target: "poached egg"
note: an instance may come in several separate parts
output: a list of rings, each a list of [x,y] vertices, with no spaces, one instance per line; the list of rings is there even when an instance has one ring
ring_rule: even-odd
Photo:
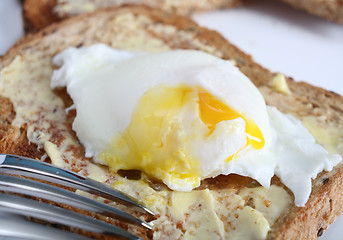
[[[235,173],[253,178],[268,188],[272,177],[275,173],[287,187],[294,193],[296,206],[304,206],[311,192],[311,178],[315,178],[322,170],[330,171],[342,158],[338,155],[330,154],[320,146],[297,119],[283,114],[273,107],[267,107],[261,94],[249,79],[229,62],[200,51],[190,50],[180,50],[155,53],[142,53],[117,50],[101,44],[88,47],[67,49],[56,56],[52,62],[61,67],[54,71],[51,82],[52,88],[65,86],[74,103],[77,113],[72,127],[86,150],[86,157],[92,157],[98,162],[109,166],[113,171],[135,169],[139,169],[152,178],[159,179],[174,191],[190,191],[200,185],[201,180],[221,174]]]

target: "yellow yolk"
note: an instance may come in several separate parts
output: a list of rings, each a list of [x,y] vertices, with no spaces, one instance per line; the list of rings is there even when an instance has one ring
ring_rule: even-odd
[[[259,149],[263,148],[264,144],[264,139],[261,131],[257,125],[251,120],[241,114],[241,113],[230,108],[226,105],[207,92],[202,91],[198,93],[199,99],[199,104],[200,116],[201,120],[205,123],[210,130],[210,134],[215,128],[217,123],[226,120],[230,120],[235,119],[240,117],[244,119],[246,123],[247,146],[250,145],[255,149]]]
[[[100,154],[99,158],[104,159],[110,168],[115,171],[121,169],[138,169],[143,171],[151,177],[158,179],[166,179],[177,184],[178,179],[186,179],[193,182],[192,185],[196,186],[200,184],[199,176],[201,176],[201,172],[199,164],[195,159],[190,159],[184,151],[184,147],[183,143],[189,140],[189,136],[184,135],[182,129],[181,125],[176,118],[181,108],[187,103],[196,103],[192,89],[185,87],[177,88],[161,87],[157,86],[152,88],[141,98],[136,107],[132,117],[131,122],[125,131],[112,139],[110,145],[105,151]]]
[[[99,155],[114,172],[120,169],[128,170],[131,169],[138,169],[144,171],[148,176],[168,182],[172,185],[181,186],[183,180],[194,187],[199,186],[202,174],[203,175],[199,161],[193,157],[189,156],[188,151],[194,139],[200,135],[202,139],[208,138],[216,127],[216,124],[224,120],[230,120],[242,117],[246,122],[246,135],[253,138],[247,137],[248,143],[255,148],[263,148],[263,139],[262,134],[257,126],[239,113],[231,109],[210,94],[199,89],[182,86],[176,87],[155,86],[145,93],[138,103],[133,113],[130,124],[125,131],[119,134],[113,138],[109,146]],[[186,132],[188,118],[192,113],[197,120],[191,123],[192,133]],[[185,118],[181,117],[183,111]],[[233,156],[228,156],[228,160]]]

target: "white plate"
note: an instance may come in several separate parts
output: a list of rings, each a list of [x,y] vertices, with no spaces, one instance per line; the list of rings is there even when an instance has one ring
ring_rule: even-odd
[[[1,0],[0,3],[0,56],[4,54],[7,50],[7,49],[13,45],[15,41],[22,37],[24,32],[23,29],[21,14],[20,2],[17,0]]]
[[[244,6],[232,9],[194,15],[194,19],[200,24],[209,28],[216,30],[244,51],[252,55],[255,60],[263,66],[275,72],[281,72],[298,80],[305,81],[343,95],[343,70],[342,66],[343,46],[343,26],[323,20],[294,9],[274,0],[247,1]],[[18,0],[0,0],[0,55],[4,54],[15,41],[23,35],[20,4]],[[326,231],[320,239],[325,240],[341,239],[343,235],[343,215]]]

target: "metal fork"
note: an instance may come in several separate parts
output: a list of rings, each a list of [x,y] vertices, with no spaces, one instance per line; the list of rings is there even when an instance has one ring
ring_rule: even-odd
[[[124,205],[139,211],[150,217],[155,214],[144,206],[139,202],[101,183],[71,171],[63,169],[47,163],[28,158],[12,155],[0,154],[0,190],[6,193],[0,193],[0,213],[10,217],[4,217],[0,215],[0,236],[5,236],[13,238],[38,239],[85,239],[84,237],[59,230],[42,225],[27,221],[22,217],[28,216],[43,220],[89,231],[113,236],[126,239],[141,239],[123,229],[93,218],[88,217],[65,209],[44,203],[10,194],[8,193],[17,193],[27,195],[65,204],[82,209],[100,214],[151,230],[152,226],[148,223],[113,207],[97,201],[54,186],[19,177],[13,176],[7,174],[14,174],[39,179],[80,190],[93,194]],[[38,231],[40,236],[37,236]]]

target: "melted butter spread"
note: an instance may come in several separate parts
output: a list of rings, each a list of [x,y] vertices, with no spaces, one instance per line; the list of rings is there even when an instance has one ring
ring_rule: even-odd
[[[171,202],[169,208],[170,214],[171,212],[171,217],[181,224],[185,231],[183,238],[186,239],[224,239],[224,225],[216,213],[215,208],[216,204],[215,200],[213,196],[208,189],[196,191],[186,193],[182,192],[173,192],[171,198]]]
[[[342,128],[338,128],[335,126],[325,126],[325,128],[321,126],[320,125],[317,118],[313,116],[303,117],[302,122],[303,124],[315,138],[317,142],[326,148],[328,152],[333,153],[337,153],[341,155],[343,155],[343,130]]]
[[[239,195],[246,203],[250,203],[252,207],[261,213],[265,217],[269,224],[269,225],[273,225],[276,220],[281,214],[282,212],[292,200],[290,195],[282,188],[274,185],[270,185],[272,186],[268,189],[263,187],[247,188],[242,189],[239,193]]]
[[[219,190],[194,190],[191,192],[174,192],[166,190],[156,191],[143,181],[136,181],[125,179],[113,183],[113,187],[134,197],[140,199],[159,216],[153,223],[155,227],[154,239],[265,239],[269,230],[282,212],[292,201],[290,196],[283,188],[273,185],[268,190],[262,187],[252,188],[244,188],[237,194],[236,190],[231,189]],[[251,198],[253,201],[251,205]]]
[[[38,52],[25,57],[21,55],[16,56],[12,63],[5,67],[0,74],[0,95],[7,97],[12,101],[16,113],[16,117],[12,123],[16,128],[26,124],[27,126],[27,137],[29,141],[38,145],[38,148],[43,148],[52,156],[52,161],[57,160],[58,164],[64,166],[56,156],[59,155],[58,151],[67,158],[73,159],[71,152],[65,151],[72,146],[77,146],[77,140],[72,137],[67,127],[63,101],[51,91],[49,80],[53,72],[48,59]],[[61,144],[58,146],[47,143],[47,147],[45,144],[48,140],[52,143],[56,134],[64,137]],[[24,61],[30,61],[31,65],[28,68]],[[43,61],[33,61],[38,58]],[[33,71],[38,69],[40,71]]]
[[[90,162],[87,168],[88,175],[88,177],[100,182],[106,182],[108,178],[107,179],[106,170],[104,168],[98,165],[91,163]]]
[[[270,228],[270,226],[266,218],[257,210],[251,207],[246,205],[248,203],[245,201],[231,189],[226,190],[220,190],[213,193],[217,200],[216,208],[216,212],[223,223],[224,227],[225,235],[223,239],[265,239]]]
[[[63,168],[64,166],[64,162],[61,156],[61,154],[58,149],[56,145],[55,144],[50,142],[51,141],[45,141],[44,144],[44,149],[47,154],[50,158],[51,159],[51,163],[59,167]]]
[[[233,189],[217,190],[197,190],[187,193],[166,190],[156,191],[148,184],[144,176],[140,181],[129,180],[109,173],[107,169],[94,164],[86,160],[81,160],[74,156],[73,147],[80,147],[73,135],[68,131],[64,104],[62,100],[50,90],[50,79],[52,71],[51,57],[38,51],[19,55],[7,66],[0,72],[0,94],[12,101],[16,113],[16,117],[12,124],[17,127],[28,124],[27,138],[31,141],[44,149],[55,165],[61,165],[72,170],[72,165],[80,167],[80,173],[102,182],[108,182],[114,188],[142,201],[159,216],[154,222],[154,239],[204,239],[203,235],[208,239],[264,239],[278,217],[290,203],[290,196],[283,188],[273,185],[268,189],[260,188],[244,188],[237,191]],[[120,48],[145,50],[168,49],[161,40],[144,35],[145,30],[139,29],[132,14],[123,14],[113,20],[113,25],[118,27],[122,30],[116,34],[112,44]],[[313,117],[303,119],[304,124],[310,131],[319,143],[323,144],[330,152],[343,154],[342,138],[343,131],[337,131],[337,128],[320,128]],[[192,41],[193,46],[220,56],[211,46],[204,45],[192,36],[183,33],[182,38],[186,41]],[[157,25],[153,32],[169,36],[180,34],[173,26],[167,27],[161,24],[160,29]],[[56,133],[64,138],[58,144],[54,142]],[[139,33],[136,37],[131,37],[130,32],[132,28]]]

